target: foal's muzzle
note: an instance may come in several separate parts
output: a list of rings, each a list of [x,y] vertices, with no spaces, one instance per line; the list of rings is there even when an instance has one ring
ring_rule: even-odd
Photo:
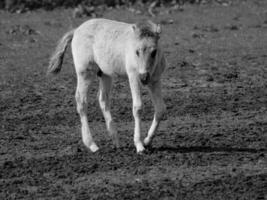
[[[150,74],[147,72],[139,75],[141,83],[144,85],[147,85],[150,80]]]

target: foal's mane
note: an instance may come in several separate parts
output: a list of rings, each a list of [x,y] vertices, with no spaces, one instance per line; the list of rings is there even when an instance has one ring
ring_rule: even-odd
[[[135,25],[138,30],[140,39],[149,37],[156,38],[158,37],[158,33],[155,32],[155,28],[153,27],[156,25],[151,22],[147,20],[144,21],[140,21],[135,24]]]

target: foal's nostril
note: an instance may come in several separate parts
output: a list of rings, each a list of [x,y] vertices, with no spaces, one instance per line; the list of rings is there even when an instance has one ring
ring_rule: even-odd
[[[149,80],[150,80],[150,76],[148,72],[146,73],[140,74],[140,79],[141,83],[145,85],[148,84]]]

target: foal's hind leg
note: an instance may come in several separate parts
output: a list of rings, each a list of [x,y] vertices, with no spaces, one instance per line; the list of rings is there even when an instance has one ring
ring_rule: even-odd
[[[100,80],[100,84],[98,96],[100,107],[104,116],[106,122],[107,130],[112,139],[114,144],[117,148],[119,147],[119,143],[117,135],[117,131],[113,120],[110,111],[110,96],[112,85],[112,78],[104,74],[103,73],[99,79]]]
[[[161,84],[159,79],[157,82],[153,83],[148,86],[152,100],[154,107],[155,110],[154,117],[152,124],[148,132],[148,134],[147,136],[144,140],[144,145],[146,145],[146,146],[150,144],[152,140],[159,125],[161,119],[166,109],[165,105],[162,98],[161,89]]]
[[[87,113],[88,100],[87,96],[88,88],[91,83],[90,77],[88,75],[86,69],[85,71],[79,72],[77,72],[77,87],[75,96],[76,98],[77,106],[77,110],[80,116],[81,124],[82,139],[84,144],[93,152],[95,152],[99,149],[97,145],[95,143],[92,137],[88,122]]]

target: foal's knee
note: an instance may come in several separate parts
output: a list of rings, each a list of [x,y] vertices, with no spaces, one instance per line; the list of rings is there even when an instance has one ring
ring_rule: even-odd
[[[99,101],[100,108],[104,111],[110,110],[109,109],[109,107],[108,96],[104,96],[103,93],[101,96],[100,93],[98,98],[100,99],[98,99]]]
[[[105,111],[106,109],[106,102],[104,100],[100,99],[99,98],[99,103],[101,110]]]
[[[136,103],[134,103],[133,108],[133,116],[135,117],[139,117],[142,109],[142,103],[140,102]]]
[[[80,94],[78,93],[80,92],[76,92],[75,97],[77,105],[77,111],[80,115],[81,114],[85,113],[86,106],[87,104],[86,99],[82,98]]]

